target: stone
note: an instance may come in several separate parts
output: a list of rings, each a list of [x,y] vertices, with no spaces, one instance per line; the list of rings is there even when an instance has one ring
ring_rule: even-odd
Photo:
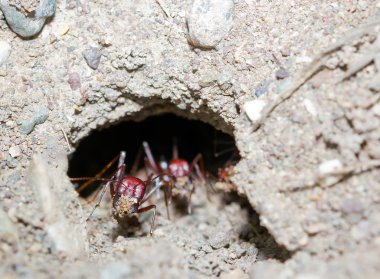
[[[72,90],[76,90],[81,88],[81,84],[80,77],[78,73],[74,72],[75,73],[70,73],[69,75],[68,82],[70,86],[70,87]]]
[[[210,246],[214,249],[219,249],[225,247],[229,244],[231,236],[231,233],[228,231],[219,231],[221,232],[217,232],[209,241]]]
[[[289,77],[289,73],[288,72],[285,68],[281,67],[280,69],[276,71],[275,75],[277,79],[283,79]]]
[[[333,159],[333,160],[326,161],[319,165],[319,171],[320,175],[327,175],[334,172],[339,170],[343,167],[341,162],[337,159]]]
[[[32,115],[27,119],[21,122],[19,130],[22,134],[28,134],[32,132],[35,126],[44,123],[47,119],[49,115],[49,111],[48,108],[42,105],[38,105],[40,106],[35,107],[33,111],[31,113]]]
[[[322,183],[327,187],[332,185],[339,181],[342,177],[334,175],[335,172],[337,172],[343,168],[341,161],[337,159],[333,159],[333,160],[326,161],[320,164],[318,168],[319,174],[319,175],[322,179]]]
[[[259,86],[255,91],[254,95],[257,97],[259,97],[268,91],[268,85],[270,85],[266,83],[266,84]]]
[[[0,8],[4,15],[6,21],[11,30],[16,33],[20,36],[26,38],[32,37],[38,34],[41,30],[44,25],[47,18],[53,16],[55,12],[56,8],[56,4],[55,0],[41,0],[39,5],[35,11],[35,15],[32,17],[27,17],[22,13],[12,6],[8,5],[8,1],[0,1]]]
[[[83,52],[83,55],[89,67],[95,70],[96,69],[97,69],[100,63],[101,55],[102,57],[101,49],[94,47],[90,47]]]
[[[10,55],[11,50],[11,46],[6,42],[4,41],[0,41],[0,66],[2,66],[7,60]]]
[[[228,34],[233,24],[234,2],[233,0],[193,0],[190,11],[187,16],[188,34],[188,39],[189,43],[196,47],[208,49],[215,48],[220,41]]]
[[[9,154],[14,158],[16,158],[20,156],[21,156],[21,150],[19,146],[12,146],[9,150]]]
[[[303,102],[304,105],[306,109],[311,115],[315,117],[316,116],[318,115],[318,112],[316,107],[312,101],[308,99],[305,99]]]
[[[246,113],[249,119],[254,122],[260,120],[262,111],[266,105],[266,102],[261,100],[253,100],[246,102],[243,106],[244,110]]]

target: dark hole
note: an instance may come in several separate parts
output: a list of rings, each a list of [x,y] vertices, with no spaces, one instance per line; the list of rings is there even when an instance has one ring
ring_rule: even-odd
[[[215,176],[219,167],[223,166],[228,160],[234,160],[238,157],[234,139],[230,136],[217,130],[210,125],[200,121],[190,120],[171,114],[165,114],[158,116],[150,117],[141,122],[135,122],[131,121],[122,123],[100,131],[95,131],[81,142],[77,148],[71,159],[68,173],[69,177],[79,177],[94,176],[124,149],[127,153],[126,162],[128,174],[136,158],[139,149],[144,141],[148,142],[156,160],[163,158],[169,161],[172,157],[173,137],[177,139],[178,145],[179,157],[185,159],[190,163],[193,158],[199,153],[203,155],[206,172]],[[105,176],[109,176],[117,169],[115,164]],[[90,188],[80,194],[86,196],[93,191]],[[143,160],[140,160],[139,167],[143,168]]]
[[[148,141],[156,160],[163,156],[169,161],[172,157],[173,137],[177,138],[179,156],[189,162],[199,153],[203,155],[206,172],[216,177],[218,168],[223,167],[227,162],[236,163],[240,158],[233,137],[217,130],[213,127],[200,121],[189,120],[172,114],[165,114],[158,116],[150,117],[141,122],[124,122],[99,131],[95,131],[89,136],[81,141],[70,161],[69,176],[74,177],[94,176],[116,156],[124,149],[127,153],[126,161],[128,174],[132,166],[143,141]],[[243,226],[238,228],[240,241],[250,243],[259,249],[258,260],[273,258],[284,261],[292,255],[284,248],[278,245],[266,229],[260,225],[259,216],[252,208],[247,199],[239,196],[235,193],[221,193],[223,202],[226,205],[233,203],[239,204],[244,215],[246,222]],[[113,239],[120,235],[127,237],[143,235],[139,228],[139,222],[135,215],[127,225],[128,229],[120,225],[113,233]],[[187,215],[187,196],[182,199],[174,201],[183,207],[180,215],[175,215],[174,219],[181,215]],[[81,193],[82,196],[87,196],[96,189],[96,185]],[[117,169],[114,165],[104,177],[108,177]],[[141,169],[144,165],[141,159],[140,165]],[[182,208],[177,207],[176,211]]]

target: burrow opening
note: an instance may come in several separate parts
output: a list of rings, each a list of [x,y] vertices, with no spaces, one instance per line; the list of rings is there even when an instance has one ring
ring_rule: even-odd
[[[200,152],[203,156],[206,170],[209,178],[215,183],[218,178],[218,169],[223,167],[228,162],[237,163],[240,158],[233,137],[216,129],[211,125],[198,120],[191,120],[169,113],[152,116],[138,122],[130,121],[121,122],[115,125],[99,130],[95,130],[87,137],[80,141],[75,151],[70,157],[68,177],[92,177],[124,149],[127,154],[126,159],[127,173],[130,171],[143,141],[148,142],[156,159],[171,160],[172,154],[173,137],[177,140],[180,157],[190,162]],[[252,208],[245,197],[241,197],[234,193],[216,193],[226,205],[233,203],[239,205],[245,217],[248,213],[246,229],[241,232],[241,238],[245,241],[254,241],[256,246],[265,253],[265,258],[274,258],[284,261],[290,257],[290,253],[284,248],[278,245],[266,229],[260,225],[259,216]],[[93,186],[80,193],[84,198],[91,194],[97,187]],[[107,177],[115,170],[115,166],[103,176]],[[144,164],[142,159],[138,167],[143,168]]]

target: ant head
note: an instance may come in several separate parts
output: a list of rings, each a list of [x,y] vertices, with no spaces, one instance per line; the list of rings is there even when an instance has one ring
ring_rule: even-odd
[[[128,197],[124,195],[122,195],[114,201],[114,215],[119,218],[123,218],[127,216],[137,212],[139,204],[138,199],[133,197]]]
[[[176,178],[187,176],[191,175],[190,174],[190,167],[188,162],[182,159],[178,159],[176,160],[172,160],[169,164],[169,168],[170,174],[171,174]]]

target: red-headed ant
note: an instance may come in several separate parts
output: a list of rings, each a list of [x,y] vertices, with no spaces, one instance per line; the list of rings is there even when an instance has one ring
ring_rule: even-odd
[[[152,236],[156,213],[156,205],[149,205],[145,207],[141,207],[150,197],[150,196],[162,186],[161,184],[157,184],[146,194],[146,190],[150,183],[156,179],[165,176],[161,174],[158,174],[154,177],[144,181],[138,178],[131,176],[125,176],[126,168],[125,164],[126,152],[121,150],[119,157],[118,167],[110,179],[99,178],[99,174],[95,177],[69,178],[73,181],[88,180],[94,181],[97,180],[106,182],[101,189],[101,193],[98,201],[91,212],[87,220],[89,219],[100,204],[108,188],[109,188],[112,199],[113,215],[117,221],[121,224],[134,214],[153,210],[153,215],[151,221],[150,232],[148,233]],[[117,157],[109,163],[100,173],[103,173],[116,161]],[[170,186],[171,180],[169,179],[168,183]],[[84,189],[82,185],[79,189]],[[170,173],[167,177],[171,178]]]
[[[169,163],[165,162],[161,162],[157,165],[155,158],[154,158],[148,143],[144,141],[143,146],[146,156],[145,163],[146,167],[150,173],[155,176],[161,175],[161,181],[157,184],[161,184],[165,185],[164,189],[166,206],[168,207],[172,196],[182,195],[188,195],[188,205],[187,210],[190,215],[192,211],[191,198],[195,190],[194,178],[199,179],[204,185],[206,181],[205,178],[204,166],[202,154],[197,154],[191,162],[190,165],[186,160],[179,158],[176,140],[173,141],[173,148],[172,159]],[[168,212],[168,219],[169,217],[169,210]]]

